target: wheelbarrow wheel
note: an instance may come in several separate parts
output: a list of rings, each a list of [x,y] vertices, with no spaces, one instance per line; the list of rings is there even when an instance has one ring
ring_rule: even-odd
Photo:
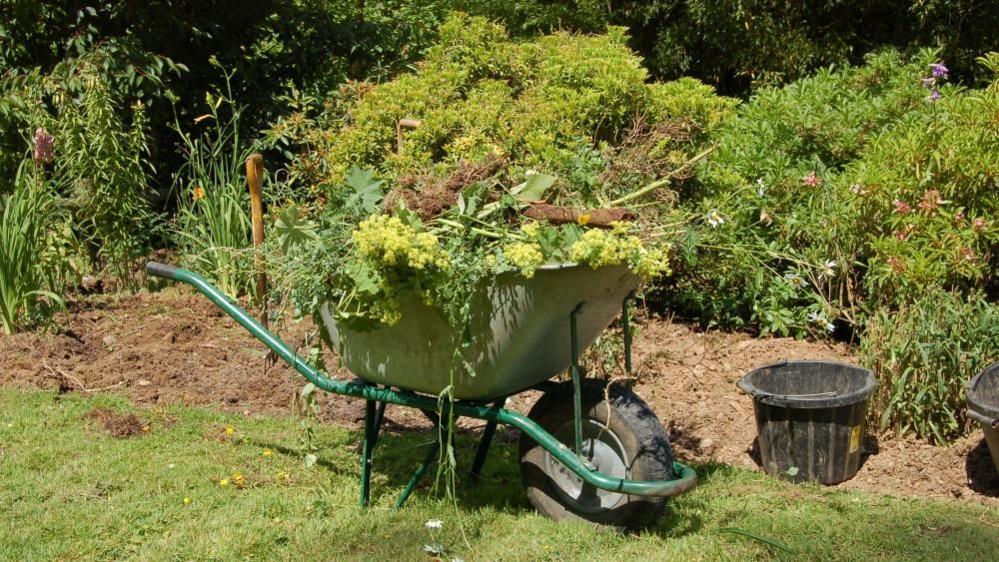
[[[582,453],[605,475],[636,480],[669,480],[674,478],[673,456],[664,428],[650,407],[630,390],[619,385],[612,385],[607,393],[604,382],[584,378],[581,393],[583,438]],[[528,498],[539,512],[555,520],[576,519],[629,530],[639,530],[654,525],[666,509],[666,498],[628,495],[598,489],[585,483],[527,435],[522,433],[519,444],[521,476]],[[532,408],[529,417],[570,448],[574,442],[574,416],[572,383],[568,381],[545,393]]]

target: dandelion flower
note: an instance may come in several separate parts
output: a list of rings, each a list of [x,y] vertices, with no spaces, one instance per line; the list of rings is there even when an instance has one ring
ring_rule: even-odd
[[[272,451],[269,449],[264,449],[262,453],[263,456],[268,457],[272,455]]]
[[[443,526],[443,522],[438,519],[430,519],[425,524],[426,529],[441,529]]]
[[[192,500],[191,499],[190,497],[184,497],[183,500],[183,504],[186,505],[190,504]]]
[[[193,201],[197,201],[203,199],[206,194],[205,190],[200,186],[196,186],[192,192],[192,197]]]
[[[233,484],[241,488],[245,485],[245,477],[240,473],[238,472],[233,474],[232,479]]]
[[[226,436],[231,436],[233,435],[235,430],[232,426],[226,426],[225,430],[224,431]]]
[[[229,479],[225,478],[227,479],[221,479],[219,482],[219,486],[222,487],[226,487],[228,486],[230,482]]]
[[[591,220],[591,215],[587,213],[584,213],[579,216],[577,220],[578,224],[582,226],[586,226]]]

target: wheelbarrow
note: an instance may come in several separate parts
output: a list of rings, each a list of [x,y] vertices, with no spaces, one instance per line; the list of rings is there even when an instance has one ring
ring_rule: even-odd
[[[336,349],[344,365],[359,378],[349,381],[334,379],[314,368],[207,280],[192,271],[158,263],[147,263],[148,274],[192,285],[319,389],[366,400],[361,456],[360,505],[369,505],[372,458],[387,404],[416,408],[440,427],[450,418],[467,417],[486,421],[470,473],[472,481],[480,476],[498,423],[520,430],[519,459],[523,484],[530,501],[540,512],[556,520],[577,519],[625,529],[640,529],[653,525],[663,513],[668,498],[694,488],[697,478],[694,470],[674,460],[664,428],[649,406],[627,387],[586,378],[579,362],[580,355],[622,311],[625,370],[631,372],[631,331],[627,312],[638,279],[624,266],[589,267],[571,264],[542,267],[529,279],[514,273],[500,274],[474,294],[468,336],[463,340],[437,310],[415,297],[401,300],[401,320],[396,324],[362,328],[339,321],[330,306],[322,307],[319,314],[326,341]],[[439,454],[441,430],[399,497],[395,505],[401,508]],[[527,416],[503,407],[508,397],[530,389],[543,392]],[[466,369],[451,369],[458,349]],[[561,382],[550,380],[568,369],[571,379]],[[446,390],[452,399],[439,399]]]

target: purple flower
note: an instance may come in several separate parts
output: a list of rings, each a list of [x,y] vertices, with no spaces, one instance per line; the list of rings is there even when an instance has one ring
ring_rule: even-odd
[[[940,99],[941,95],[940,91],[934,88],[931,93],[929,97],[930,102],[931,101],[936,101]]]
[[[945,79],[948,77],[949,70],[944,64],[940,63],[934,63],[930,65],[932,76],[936,78],[940,78]]]
[[[53,149],[54,137],[46,132],[43,128],[39,127],[35,130],[34,141],[34,148],[33,157],[36,165],[40,165],[52,161],[53,157]]]
[[[936,78],[930,77],[925,78],[921,79],[922,85],[927,88],[930,88],[936,85]]]

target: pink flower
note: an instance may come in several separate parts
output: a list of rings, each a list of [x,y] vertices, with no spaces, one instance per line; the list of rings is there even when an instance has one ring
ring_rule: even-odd
[[[895,213],[902,215],[907,214],[912,210],[910,205],[903,201],[897,199],[893,202]]]
[[[925,191],[921,200],[918,204],[919,208],[930,213],[934,212],[944,201],[940,196],[940,192],[934,189],[930,189]]]
[[[810,187],[819,187],[822,183],[822,179],[818,176],[814,170],[807,175],[802,178],[803,185]]]
[[[893,236],[900,241],[904,241],[908,239],[915,229],[915,225],[911,224],[907,224],[903,229],[893,232]]]
[[[39,127],[35,130],[34,141],[34,149],[33,158],[37,166],[45,163],[51,162],[53,158],[53,151],[54,137],[46,132],[43,128]]]

